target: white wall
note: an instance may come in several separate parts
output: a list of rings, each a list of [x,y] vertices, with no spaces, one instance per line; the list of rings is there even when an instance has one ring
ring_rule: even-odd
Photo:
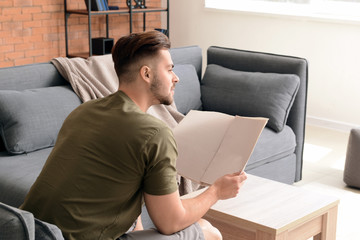
[[[250,14],[227,11],[217,11],[204,9],[202,0],[171,0],[170,5],[170,37],[173,47],[192,45],[199,45],[203,50],[204,56],[209,45],[213,45],[296,56],[306,58],[309,62],[309,81],[307,114],[309,123],[327,125],[331,127],[347,129],[355,126],[360,125],[360,24],[355,24],[318,21],[309,19]]]

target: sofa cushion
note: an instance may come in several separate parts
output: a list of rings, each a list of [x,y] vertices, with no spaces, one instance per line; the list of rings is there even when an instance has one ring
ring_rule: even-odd
[[[247,165],[247,170],[253,169],[265,164],[269,163],[293,154],[295,150],[296,144],[295,134],[289,126],[285,126],[283,130],[279,132],[276,132],[271,129],[266,127],[262,132],[250,158]]]
[[[69,113],[82,102],[73,91],[70,86],[56,86],[52,87],[24,90],[25,91],[4,90],[0,90],[0,112],[2,113],[0,117],[0,133],[7,151],[13,154],[21,154],[52,146],[54,145],[59,130],[63,122]]]
[[[35,240],[35,229],[34,218],[32,213],[15,208],[2,203],[0,203],[0,239],[5,240],[19,239],[30,240]]]
[[[16,207],[19,207],[23,202],[30,188],[40,173],[53,147],[32,152],[27,154],[15,155],[11,155],[6,152],[0,152],[0,202]]]
[[[191,109],[197,110],[201,109],[201,101],[200,82],[194,66],[190,64],[186,64],[182,65],[180,64],[175,66],[173,70],[175,74],[179,77],[180,81],[176,85],[174,99],[176,106],[179,112],[183,114],[187,114]]]
[[[286,123],[288,115],[298,90],[300,81],[298,76],[291,74],[263,73],[257,72],[249,72],[237,71],[213,64],[208,65],[202,82],[201,90],[203,109],[210,111],[220,111],[228,114],[244,116],[261,117],[269,117],[268,126],[277,132],[281,131]]]

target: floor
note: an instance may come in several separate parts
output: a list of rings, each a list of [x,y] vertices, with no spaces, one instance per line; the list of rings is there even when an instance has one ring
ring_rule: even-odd
[[[349,132],[345,132],[313,126],[307,126],[305,140],[304,157],[303,176],[302,180],[293,185],[297,186],[324,194],[339,197],[340,203],[338,212],[337,233],[337,240],[360,240],[360,227],[359,223],[360,217],[360,190],[347,187],[343,180],[343,172],[345,161],[347,144],[349,135]]]

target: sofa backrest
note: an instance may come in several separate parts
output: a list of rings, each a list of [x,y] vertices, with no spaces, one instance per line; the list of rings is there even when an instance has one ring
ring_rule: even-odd
[[[197,46],[188,46],[190,47],[172,48],[170,51],[174,64],[178,67],[175,69],[180,78],[185,79],[178,86],[175,96],[179,111],[185,114],[191,109],[201,109],[200,90],[200,81],[202,66],[202,50]],[[26,65],[4,68],[0,68],[0,90],[13,90],[20,91],[28,89],[38,89],[56,86],[69,85],[69,84],[59,73],[53,64],[49,63],[38,63]],[[0,152],[5,151],[3,140],[0,137]],[[192,81],[184,81],[187,79]]]
[[[53,64],[49,63],[39,63],[33,64],[12,67],[6,68],[0,68],[0,90],[20,90],[31,89],[62,85],[68,84],[67,82],[59,73],[56,69]]]
[[[176,86],[175,91],[174,97],[174,101],[179,112],[186,114],[193,109],[200,110],[202,107],[201,99],[200,82],[201,77],[202,73],[202,51],[200,47],[196,46],[188,46],[190,47],[172,48],[170,51],[171,56],[175,66],[174,69],[174,73],[177,74],[180,80]]]
[[[292,128],[296,136],[297,147],[295,151],[297,159],[297,169],[302,169],[302,160],[304,141],[307,97],[308,75],[308,64],[306,59],[296,57],[273,54],[225,48],[212,46],[207,50],[207,65],[214,64],[238,71],[287,74],[294,74],[298,76],[300,80],[300,85],[291,109],[288,116],[286,124]],[[299,171],[296,177],[297,181],[301,179],[301,171]]]
[[[170,51],[171,56],[175,66],[181,64],[190,64],[194,66],[196,70],[198,77],[198,79],[201,79],[202,71],[202,51],[200,47],[198,46],[190,46],[186,47],[172,48]]]

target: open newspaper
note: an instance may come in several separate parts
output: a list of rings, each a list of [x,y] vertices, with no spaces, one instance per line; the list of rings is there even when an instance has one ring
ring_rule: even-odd
[[[233,116],[217,112],[203,111],[199,111],[191,110],[173,131],[178,148],[177,172],[182,176],[205,185],[210,185],[218,178],[224,175],[241,171],[244,169],[251,155],[259,137],[268,120],[267,118],[247,117]]]

